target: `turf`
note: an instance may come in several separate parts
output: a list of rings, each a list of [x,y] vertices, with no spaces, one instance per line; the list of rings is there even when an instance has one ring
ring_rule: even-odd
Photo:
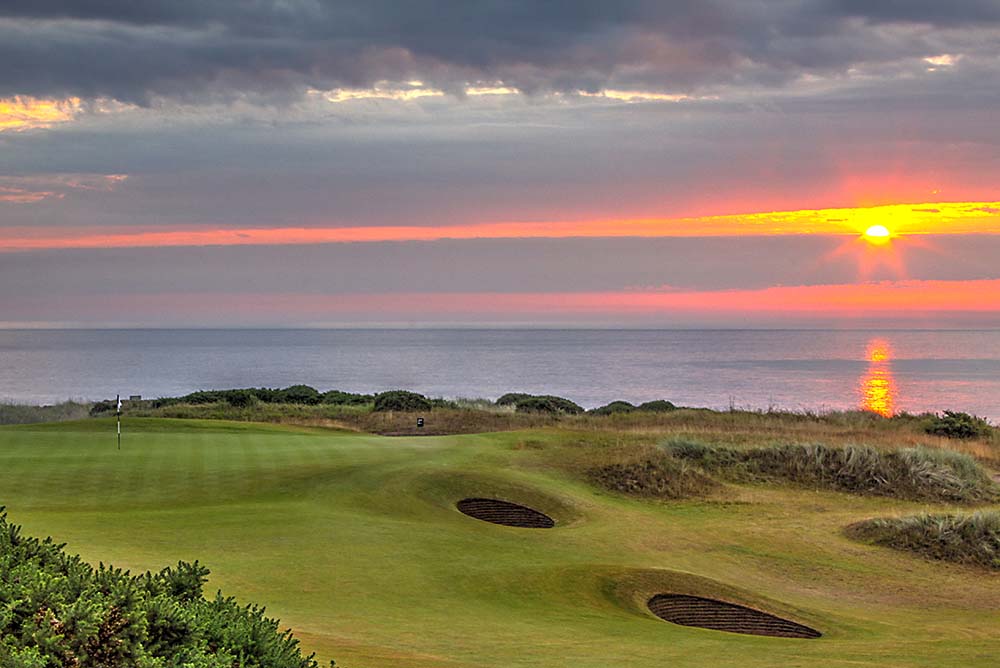
[[[96,421],[0,429],[0,505],[32,535],[51,535],[88,560],[142,571],[197,558],[213,570],[207,588],[259,603],[293,629],[305,647],[348,668],[394,666],[759,666],[994,666],[1000,653],[1000,575],[851,541],[842,528],[870,517],[917,513],[928,504],[772,485],[729,486],[718,498],[662,503],[603,492],[557,465],[552,432],[393,438],[297,427],[156,419],[126,419],[122,451],[115,450],[112,421]],[[806,640],[742,636],[674,625],[654,618],[645,604],[660,591],[718,598],[762,609],[821,630],[823,638]],[[464,497],[504,498],[537,508],[557,520],[548,532],[504,527],[469,519],[454,507]],[[955,510],[935,503],[935,512]]]

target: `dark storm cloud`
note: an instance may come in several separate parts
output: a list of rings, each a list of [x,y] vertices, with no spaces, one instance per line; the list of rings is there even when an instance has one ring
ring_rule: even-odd
[[[5,2],[0,9],[0,95],[76,95],[145,103],[158,95],[188,99],[247,93],[275,96],[292,95],[308,87],[366,86],[380,80],[404,81],[413,77],[457,93],[469,82],[498,82],[527,91],[597,89],[610,85],[642,85],[692,91],[707,85],[780,85],[806,73],[836,73],[859,63],[886,63],[956,50],[995,49],[1000,10],[995,2],[858,2],[851,0],[658,2],[650,0],[607,2],[514,0],[503,2],[365,0],[353,2],[140,2],[106,0],[101,2]],[[950,29],[930,34],[905,28],[917,24],[946,29],[968,26],[990,34],[973,38]]]
[[[943,2],[939,0],[833,0],[826,4],[828,11],[834,15],[841,16],[845,15],[858,17],[874,22],[898,22],[923,23],[939,26],[963,26],[1000,21],[1000,4],[993,0],[964,0],[957,2]]]

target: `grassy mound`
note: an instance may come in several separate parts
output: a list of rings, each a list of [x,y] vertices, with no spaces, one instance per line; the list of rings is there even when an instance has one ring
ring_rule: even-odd
[[[0,665],[9,668],[46,668],[50,666],[117,668],[162,668],[166,666],[189,666],[193,668],[314,668],[319,665],[310,657],[303,657],[289,631],[279,632],[278,621],[264,617],[262,608],[242,605],[220,594],[208,601],[201,593],[209,571],[197,562],[134,577],[123,571],[101,565],[97,570],[51,541],[22,536],[19,527],[8,523],[5,513],[0,516]]]
[[[985,470],[970,456],[952,451],[917,448],[886,451],[864,446],[789,445],[742,449],[680,441],[666,444],[666,451],[672,457],[709,472],[737,481],[785,481],[860,494],[887,496],[915,500],[934,500],[956,502],[980,502],[998,498],[998,489]]]
[[[589,471],[589,477],[593,483],[611,491],[634,496],[664,499],[676,499],[687,498],[704,494],[716,488],[718,484],[696,466],[661,452],[633,460],[607,464]]]
[[[990,511],[961,515],[938,515],[926,514],[897,518],[878,518],[852,525],[847,530],[848,535],[862,541],[917,553],[935,559],[974,565],[1000,570],[1000,512]]]

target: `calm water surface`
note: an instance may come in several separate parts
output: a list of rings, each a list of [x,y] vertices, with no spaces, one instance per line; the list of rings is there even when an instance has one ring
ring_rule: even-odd
[[[134,394],[152,397],[183,394],[199,389],[308,384],[319,388],[371,392],[403,387],[438,397],[495,397],[509,391],[559,394],[590,408],[618,398],[634,402],[665,398],[684,405],[822,410],[864,406],[880,412],[960,409],[1000,420],[1000,331],[774,331],[440,330],[0,330],[0,400],[46,404],[68,398],[95,399]]]

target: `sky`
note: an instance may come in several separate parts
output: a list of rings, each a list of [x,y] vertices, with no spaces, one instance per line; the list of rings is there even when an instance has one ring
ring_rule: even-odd
[[[848,0],[391,1],[5,0],[0,12],[0,327],[230,327],[449,326],[741,327],[1000,327],[1000,1]],[[889,238],[864,235],[878,224],[888,229]]]

